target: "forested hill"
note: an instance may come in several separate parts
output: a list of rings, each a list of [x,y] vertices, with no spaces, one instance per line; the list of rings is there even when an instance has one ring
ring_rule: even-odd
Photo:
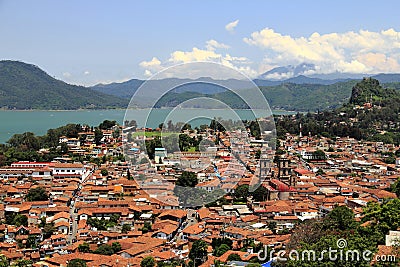
[[[27,64],[22,62],[6,60],[8,61],[0,61],[0,108],[7,109],[61,109],[65,110],[74,109],[81,109],[122,108],[127,106],[128,100],[117,97],[104,94],[82,86],[71,85],[52,77],[35,65]]]
[[[350,100],[341,107],[331,110],[306,115],[298,114],[295,119],[288,116],[277,120],[277,129],[280,136],[286,132],[298,134],[300,130],[298,125],[302,124],[302,133],[309,133],[313,135],[352,137],[359,139],[364,139],[374,141],[381,141],[387,143],[400,144],[400,91],[398,90],[381,86],[378,80],[371,78],[365,78],[353,86],[351,93]]]

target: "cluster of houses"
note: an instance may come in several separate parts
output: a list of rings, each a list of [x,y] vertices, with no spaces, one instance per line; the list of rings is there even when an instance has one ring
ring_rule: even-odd
[[[395,153],[400,147],[376,142],[363,142],[348,138],[329,139],[322,137],[287,135],[280,143],[283,153],[274,159],[274,150],[261,140],[241,141],[242,131],[219,133],[219,142],[215,142],[215,134],[203,135],[214,144],[201,152],[190,151],[169,153],[165,148],[158,148],[152,161],[140,160],[145,156],[139,138],[129,138],[127,156],[136,159],[137,164],[132,165],[127,162],[109,160],[101,164],[74,162],[67,158],[56,159],[51,162],[34,162],[20,161],[0,168],[0,221],[0,253],[12,262],[22,259],[30,260],[34,266],[67,266],[72,259],[81,259],[87,262],[87,266],[109,267],[114,266],[139,266],[143,259],[151,255],[157,262],[188,262],[193,242],[200,239],[208,244],[208,255],[201,266],[212,266],[216,260],[235,266],[244,266],[257,256],[255,245],[265,245],[276,250],[284,249],[290,239],[292,230],[301,221],[323,217],[337,205],[345,205],[353,210],[358,221],[367,202],[380,202],[388,198],[396,198],[395,194],[387,190],[399,177],[400,160],[387,165],[384,157],[389,152]],[[210,193],[218,191],[224,194],[225,202],[204,203],[200,206],[185,209],[174,191],[174,186],[184,170],[195,172],[198,181],[196,187]],[[60,138],[60,143],[67,143],[71,153],[82,153],[94,156],[113,156],[122,150],[124,137],[115,138],[111,134],[103,137],[102,145],[87,147],[87,140],[95,137],[86,132],[83,143],[81,138]],[[235,200],[235,189],[243,185],[252,185],[257,183],[266,189],[264,199],[256,201],[250,197],[242,203]],[[212,246],[213,239],[225,237],[232,240],[232,249],[219,256],[214,256]],[[39,187],[45,188],[49,199],[38,201],[29,201],[25,198],[30,190]],[[102,255],[93,252],[105,244],[111,245],[116,242],[120,243],[120,249],[111,255]],[[392,236],[397,236],[399,232],[393,231],[387,239],[386,249],[394,245]],[[232,254],[237,254],[241,261],[231,262],[227,259]],[[316,156],[316,151],[324,151],[325,157]]]

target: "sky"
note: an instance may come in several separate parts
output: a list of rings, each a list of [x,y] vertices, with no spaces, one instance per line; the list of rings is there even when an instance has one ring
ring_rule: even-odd
[[[400,1],[341,1],[278,1],[266,0],[262,1],[220,0],[185,1],[163,0],[130,1],[72,0],[65,1],[43,0],[0,0],[0,59],[17,60],[37,65],[52,76],[70,83],[82,85],[93,85],[99,83],[119,82],[134,78],[145,79],[169,66],[192,61],[209,61],[221,63],[240,71],[253,78],[277,66],[296,65],[304,62],[314,64],[316,68],[306,71],[305,75],[336,72],[363,73],[400,72],[400,20],[398,16]],[[293,73],[288,72],[267,77],[273,79],[289,78]]]

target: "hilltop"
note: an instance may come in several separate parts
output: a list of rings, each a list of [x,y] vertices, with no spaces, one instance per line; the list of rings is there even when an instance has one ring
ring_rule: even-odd
[[[86,87],[68,84],[52,77],[38,67],[34,65],[16,61],[5,60],[0,62],[0,108],[7,109],[51,109],[55,110],[90,109],[118,108],[127,107],[128,100],[98,92]]]
[[[285,132],[294,133],[308,133],[313,135],[349,137],[373,141],[381,141],[387,143],[400,144],[400,119],[398,115],[400,111],[400,91],[386,86],[382,86],[379,81],[373,78],[365,78],[352,86],[350,98],[344,105],[331,110],[306,115],[298,114],[295,119],[287,117],[284,117],[277,121],[277,126],[278,134],[282,136]]]

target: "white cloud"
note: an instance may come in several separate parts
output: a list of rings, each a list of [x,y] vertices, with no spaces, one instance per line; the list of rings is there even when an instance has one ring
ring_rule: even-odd
[[[357,56],[357,60],[363,64],[367,66],[373,66],[378,70],[382,72],[393,72],[393,70],[399,70],[400,68],[399,62],[393,57],[389,56],[384,55],[386,54],[380,53],[375,53],[369,52],[371,53],[362,54]]]
[[[69,72],[65,72],[62,74],[64,76],[62,77],[69,78],[72,76]]]
[[[296,65],[303,63],[315,64],[315,68],[304,71],[303,75],[310,75],[320,73],[346,72],[351,73],[359,73],[400,72],[400,33],[393,29],[384,30],[375,32],[366,30],[321,34],[316,32],[308,36],[295,37],[277,32],[273,29],[267,28],[254,32],[248,37],[243,39],[249,49],[260,48],[261,60],[254,63],[245,56],[246,50],[243,50],[242,55],[233,55],[229,52],[230,46],[212,39],[207,41],[203,47],[194,47],[190,49],[173,51],[168,58],[161,60],[155,57],[148,61],[144,61],[139,64],[144,70],[144,76],[150,76],[174,64],[201,61],[221,63],[226,66],[236,69],[253,78],[277,66]],[[275,74],[267,78],[276,79],[284,79],[292,77],[295,73],[290,71],[286,73]],[[238,20],[226,25],[227,30],[232,31],[238,24]]]
[[[91,73],[88,71],[84,71],[84,75],[89,75]]]
[[[400,59],[400,32],[391,29],[378,32],[374,32],[363,30],[356,32],[351,31],[342,33],[334,33],[324,34],[314,33],[307,37],[294,37],[275,32],[273,29],[266,28],[260,31],[252,33],[250,37],[242,39],[251,46],[256,46],[262,48],[265,53],[263,64],[270,66],[275,65],[281,66],[291,64],[296,64],[305,62],[314,64],[319,68],[318,72],[323,73],[329,73],[337,71],[342,72],[363,73],[392,72],[396,72],[400,71],[399,61]]]
[[[225,27],[226,30],[232,33],[233,33],[236,26],[238,25],[239,21],[240,20],[235,20],[235,21],[228,23]]]
[[[176,63],[184,63],[196,61],[219,61],[222,59],[222,55],[215,52],[215,51],[211,50],[207,50],[201,49],[195,47],[190,51],[176,51],[171,54],[169,61]]]
[[[145,76],[148,77],[152,76],[154,74],[152,72],[146,69],[144,73]]]
[[[293,72],[286,72],[284,73],[273,73],[266,75],[263,76],[263,79],[272,80],[283,80],[291,78],[295,75],[294,74]]]
[[[143,61],[139,63],[140,66],[145,69],[145,71],[144,75],[147,77],[154,75],[152,74],[160,71],[165,68],[161,65],[161,61],[156,57],[154,57],[149,61]]]
[[[143,67],[156,67],[161,65],[161,61],[158,58],[154,57],[153,56],[152,60],[148,61],[142,61],[139,65]]]
[[[221,43],[220,43],[215,40],[211,39],[213,40],[210,40],[206,42],[206,46],[207,50],[211,50],[213,51],[217,49],[227,49],[231,47],[225,44]]]
[[[175,64],[179,63],[183,63],[201,61],[215,62],[223,65],[237,70],[241,72],[250,77],[257,77],[257,72],[252,69],[247,65],[251,63],[247,58],[242,56],[238,57],[236,56],[232,56],[228,53],[224,54],[218,53],[211,48],[207,44],[208,49],[200,49],[195,47],[190,51],[176,51],[171,54],[169,61],[175,63]]]
[[[169,58],[166,61],[162,62],[155,57],[149,61],[144,61],[139,64],[145,71],[144,75],[147,77],[152,76],[155,71],[159,71],[171,65],[193,62],[212,62],[221,64],[237,70],[243,73],[248,76],[252,77],[256,77],[258,73],[248,66],[251,62],[246,57],[242,56],[233,56],[227,53],[220,53],[216,51],[219,49],[229,49],[230,46],[216,41],[212,39],[206,42],[205,49],[194,47],[188,51],[182,51],[178,50],[171,53]]]

